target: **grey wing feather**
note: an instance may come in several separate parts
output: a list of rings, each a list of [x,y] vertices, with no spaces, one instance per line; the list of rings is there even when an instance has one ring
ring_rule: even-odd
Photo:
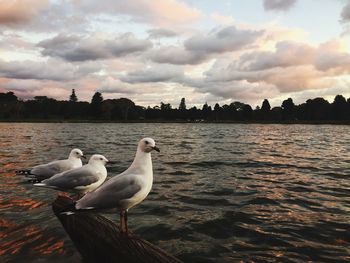
[[[51,163],[47,164],[39,165],[34,167],[30,170],[30,174],[35,176],[37,178],[42,180],[43,179],[49,178],[54,175],[61,172],[61,170],[58,164],[56,163]]]
[[[80,168],[61,173],[54,176],[42,182],[49,186],[53,186],[62,189],[74,189],[75,187],[82,186],[86,186],[94,183],[98,181],[99,177],[93,171],[86,169],[78,169]]]
[[[93,192],[88,193],[81,199],[77,203],[77,209],[91,208],[100,209],[105,209],[114,208],[119,206],[121,201],[131,198],[141,189],[140,185],[136,184],[134,180],[126,177],[119,177],[117,178],[113,178],[108,181]]]

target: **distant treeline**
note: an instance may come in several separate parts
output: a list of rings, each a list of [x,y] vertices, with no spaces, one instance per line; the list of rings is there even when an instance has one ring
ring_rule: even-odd
[[[113,99],[108,99],[104,100],[101,93],[97,92],[93,95],[91,102],[78,101],[77,97],[73,89],[68,101],[60,101],[44,96],[36,96],[34,99],[25,101],[18,99],[14,92],[0,93],[0,120],[5,121],[33,121],[37,120],[74,121],[160,121],[180,122],[182,121],[203,122],[305,122],[317,122],[328,123],[337,122],[350,123],[350,98],[346,99],[341,95],[337,95],[331,103],[322,98],[308,99],[306,102],[296,106],[291,98],[283,101],[281,106],[271,108],[269,101],[265,99],[260,107],[253,108],[249,105],[238,101],[219,106],[218,102],[213,108],[206,103],[200,108],[195,107],[187,108],[185,98],[182,98],[178,108],[174,108],[168,103],[161,102],[159,106],[151,107],[145,107],[139,106],[129,99],[125,98]]]

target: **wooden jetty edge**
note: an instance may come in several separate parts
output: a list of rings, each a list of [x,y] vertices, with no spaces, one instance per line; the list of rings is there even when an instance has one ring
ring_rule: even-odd
[[[61,223],[77,249],[83,257],[83,262],[106,262],[127,263],[131,262],[144,263],[181,263],[182,261],[167,253],[158,247],[130,232],[126,235],[120,233],[119,226],[110,220],[94,212],[81,212],[70,215],[62,214],[62,212],[71,211],[73,203],[68,197],[59,196],[52,205],[53,212]]]

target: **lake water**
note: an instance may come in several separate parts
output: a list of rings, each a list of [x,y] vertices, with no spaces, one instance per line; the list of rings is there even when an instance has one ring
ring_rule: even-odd
[[[131,230],[186,262],[304,262],[308,261],[323,262],[350,262],[350,126],[305,125],[175,124],[32,124],[0,123],[0,262],[81,262],[80,256],[51,210],[51,204],[55,199],[57,193],[51,189],[36,188],[21,177],[13,174],[16,169],[25,168],[59,158],[66,158],[71,148],[80,147],[88,157],[94,153],[102,153],[109,159],[117,162],[108,168],[110,177],[127,168],[133,159],[137,142],[141,138],[147,136],[154,138],[162,152],[152,154],[154,170],[154,183],[152,191],[145,201],[129,211],[129,226]],[[106,215],[117,222],[120,215]]]

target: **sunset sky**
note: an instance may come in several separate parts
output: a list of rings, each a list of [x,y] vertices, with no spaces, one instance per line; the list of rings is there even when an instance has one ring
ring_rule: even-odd
[[[141,105],[159,105],[161,101],[177,107],[182,97],[186,98],[187,105],[201,105],[206,102],[212,105],[217,102],[221,104],[237,101],[248,103],[254,107],[267,97],[273,106],[279,106],[284,99],[291,97],[297,105],[309,98],[323,97],[332,102],[336,94],[343,94],[346,98],[350,97],[350,0],[230,0],[163,0],[159,1],[141,0],[130,0],[126,1],[108,0],[95,1],[89,0],[56,1],[38,0],[0,0],[0,92],[12,91],[23,100],[39,95],[45,95],[53,98],[66,100],[74,87],[79,100],[90,100],[95,91],[100,91],[105,99],[126,97]]]

